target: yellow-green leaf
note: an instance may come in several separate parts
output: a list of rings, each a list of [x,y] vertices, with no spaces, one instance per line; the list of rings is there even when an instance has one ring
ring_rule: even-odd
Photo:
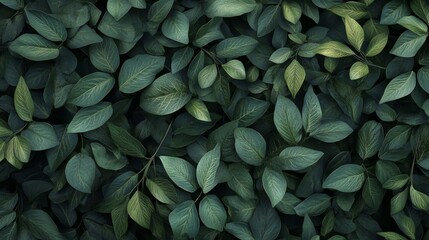
[[[305,74],[305,69],[303,67],[298,61],[294,59],[289,65],[286,69],[284,73],[284,78],[288,87],[289,90],[294,98],[300,89],[305,79],[306,73]]]
[[[364,63],[357,61],[359,62],[355,62],[351,67],[349,72],[349,76],[351,80],[356,80],[361,78],[365,76],[369,73],[369,66]]]
[[[14,94],[14,103],[15,109],[19,117],[23,120],[28,122],[32,121],[32,117],[34,112],[34,103],[29,90],[25,81],[23,77],[20,77]]]
[[[344,17],[344,21],[346,32],[347,38],[349,42],[355,49],[359,51],[360,50],[364,40],[364,31],[357,21],[348,16]]]

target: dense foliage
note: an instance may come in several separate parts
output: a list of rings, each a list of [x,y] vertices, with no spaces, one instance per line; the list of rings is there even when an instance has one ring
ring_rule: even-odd
[[[366,0],[354,1],[332,0],[86,0],[0,0],[0,239],[204,239],[268,240],[273,239],[386,239],[390,240],[429,239],[429,45],[428,41],[429,3],[425,0]]]

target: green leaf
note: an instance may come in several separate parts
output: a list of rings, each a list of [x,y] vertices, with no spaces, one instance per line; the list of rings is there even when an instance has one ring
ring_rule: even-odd
[[[41,36],[36,34],[30,34],[26,33],[21,35],[17,38],[9,45],[9,49],[14,52],[22,56],[23,57],[33,61],[42,61],[56,59],[59,55],[59,50],[57,46],[53,43],[47,40]]]
[[[258,166],[262,165],[266,154],[266,144],[265,140],[261,134],[255,130],[250,128],[236,128],[234,131],[235,144],[235,148],[239,157],[246,163],[254,166]]]
[[[235,192],[241,197],[245,199],[252,199],[255,197],[253,179],[249,172],[249,170],[241,164],[232,164],[228,167],[231,177],[227,183],[229,188]]]
[[[0,138],[9,136],[13,134],[13,132],[9,127],[7,123],[1,119],[0,120]]]
[[[196,33],[194,41],[194,45],[198,47],[202,47],[208,44],[213,41],[224,38],[224,34],[222,32],[220,28],[222,23],[222,18],[213,18],[205,24],[200,27]]]
[[[221,149],[218,143],[212,150],[205,153],[199,161],[196,170],[196,175],[197,181],[199,185],[202,189],[205,194],[212,190],[217,184],[218,180],[216,177],[220,162],[221,153]]]
[[[257,36],[260,37],[264,36],[268,34],[274,30],[278,23],[280,15],[280,8],[278,4],[276,5],[270,5],[265,8],[261,14],[258,19]]]
[[[316,139],[327,143],[331,143],[340,141],[344,139],[350,135],[353,131],[353,130],[349,125],[344,122],[336,120],[332,120],[332,121],[323,122],[316,127],[314,131],[310,132],[310,136]]]
[[[91,193],[93,184],[95,179],[96,169],[96,165],[93,159],[89,156],[83,153],[78,153],[71,158],[67,163],[65,170],[65,176],[69,184],[75,189],[81,192],[86,193]]]
[[[359,61],[356,61],[351,67],[349,72],[349,76],[351,80],[356,80],[364,77],[368,75],[369,71],[369,67],[366,64]]]
[[[296,95],[300,89],[305,79],[306,75],[305,69],[302,66],[298,61],[294,59],[288,66],[285,70],[284,74],[284,78],[285,80],[289,90],[295,99]]]
[[[127,206],[127,202],[124,202],[117,207],[111,211],[111,217],[112,223],[116,238],[120,239],[121,237],[125,235],[128,229],[128,221]]]
[[[163,21],[168,15],[168,14],[172,8],[174,1],[175,0],[159,0],[161,1],[154,2],[150,7],[147,16],[148,20],[153,23],[157,25]]]
[[[408,239],[399,234],[395,232],[379,232],[376,234],[382,237],[387,240],[406,240]]]
[[[239,16],[252,11],[257,5],[254,0],[207,0],[204,10],[206,15],[211,18],[218,17],[234,17]]]
[[[274,115],[274,123],[276,128],[280,134],[288,143],[293,144],[297,144],[301,140],[302,136],[302,122],[301,115],[299,110],[293,102],[289,99],[283,96],[279,95],[276,102],[275,106]]]
[[[233,119],[238,120],[239,120],[239,125],[245,127],[249,126],[256,122],[257,120],[261,118],[268,109],[270,104],[266,101],[261,100],[251,97],[246,97],[239,101],[237,105],[234,110]]]
[[[360,50],[364,41],[364,31],[363,29],[358,22],[349,16],[345,16],[344,21],[346,32],[347,38],[350,44],[358,51]]]
[[[163,35],[170,39],[178,42],[184,44],[188,44],[189,42],[188,34],[189,30],[189,20],[185,14],[181,12],[177,11],[172,11],[162,25],[162,31]]]
[[[200,227],[200,222],[197,210],[195,204],[194,200],[188,200],[176,205],[173,211],[169,214],[168,219],[171,227],[173,231],[174,236],[179,239],[184,238],[194,238],[198,234]]]
[[[250,228],[247,223],[241,222],[230,222],[226,224],[225,229],[226,231],[235,237],[241,240],[253,240],[256,238],[254,238],[250,229]]]
[[[240,36],[228,38],[224,40],[217,44],[216,49],[216,53],[219,58],[234,58],[242,56],[249,54],[255,49],[258,44],[257,40],[249,36],[243,35]],[[232,7],[227,7],[230,8]]]
[[[31,147],[30,143],[24,138],[20,136],[15,136],[8,142],[5,157],[8,162],[15,167],[19,169],[21,169],[23,165],[22,163],[26,163],[30,160]]]
[[[411,3],[411,8],[414,13],[420,18],[422,19],[427,23],[429,23],[429,5],[426,1],[422,0],[412,0]]]
[[[337,41],[328,41],[319,45],[316,52],[321,55],[328,57],[335,58],[341,58],[354,55],[356,54],[349,47],[342,43]]]
[[[399,228],[405,235],[411,239],[416,239],[416,227],[414,222],[413,219],[407,216],[402,212],[401,212],[397,214],[393,216],[392,216],[395,220]]]
[[[200,70],[198,74],[198,82],[200,87],[204,89],[204,88],[208,88],[213,85],[218,76],[218,69],[216,64],[209,64]]]
[[[222,64],[222,67],[229,76],[234,79],[241,80],[246,79],[246,72],[243,64],[241,61],[234,59],[233,59],[224,64]]]
[[[272,53],[269,59],[270,61],[277,64],[281,64],[288,60],[293,55],[293,51],[289,48],[287,47],[283,47],[278,49]]]
[[[332,11],[335,14],[339,16],[344,17],[348,16],[356,20],[366,17],[368,15],[368,11],[365,4],[361,2],[353,1],[349,1],[335,5],[328,10]]]
[[[90,144],[93,156],[98,166],[104,169],[117,171],[125,167],[128,163],[128,162],[125,157],[120,156],[118,157],[116,156],[112,153],[106,150],[106,148],[102,145],[96,142],[94,142]]]
[[[156,75],[164,68],[165,57],[148,55],[149,54],[141,54],[127,60],[122,64],[120,71],[118,80],[119,86],[119,90],[124,93],[133,93],[138,91],[146,87],[151,84],[154,80]]]
[[[390,201],[390,213],[392,216],[402,211],[404,208],[408,200],[408,195],[409,191],[407,187],[404,191],[398,193],[394,196],[392,198]]]
[[[315,193],[308,197],[294,208],[295,211],[298,216],[306,216],[304,215],[315,216],[320,215],[325,212],[326,209],[330,207],[331,203],[331,198],[329,195],[320,193]]]
[[[75,115],[71,121],[67,128],[67,132],[72,133],[78,133],[87,132],[98,128],[105,124],[109,120],[113,113],[112,105],[108,102],[101,102],[97,104],[89,107],[81,108]]]
[[[293,1],[283,1],[282,4],[283,15],[285,19],[293,24],[296,24],[299,20],[302,14],[302,10],[300,5],[297,3]]]
[[[132,7],[129,1],[115,0],[108,0],[107,3],[107,11],[117,20],[121,19],[131,8]]]
[[[414,89],[416,85],[416,75],[414,71],[410,71],[410,72],[403,73],[391,80],[385,89],[382,97],[379,103],[381,104],[387,102],[393,101],[404,97],[410,94]]]
[[[216,195],[206,195],[201,201],[199,205],[199,215],[204,225],[209,228],[222,232],[226,223],[227,218],[227,214],[225,209],[222,203]]]
[[[399,37],[390,51],[391,54],[401,57],[414,57],[425,42],[427,37],[427,34],[423,35],[419,35],[408,30],[407,30],[399,36]]]
[[[312,132],[317,125],[318,125],[322,118],[322,111],[319,100],[313,90],[313,87],[310,85],[305,95],[304,99],[304,103],[302,109],[302,120],[304,129],[306,133]]]
[[[320,160],[324,153],[319,151],[304,147],[298,146],[291,146],[293,147],[288,147],[281,151],[278,158],[280,162],[281,169],[284,170],[299,171],[307,168],[313,165]]]
[[[357,152],[362,159],[367,159],[373,156],[377,153],[381,146],[383,142],[384,138],[384,133],[382,125],[380,123],[373,121],[367,121],[362,127],[359,131],[358,135],[357,144]]]
[[[185,110],[186,109],[188,113],[197,119],[201,121],[208,122],[212,122],[209,111],[207,107],[204,103],[204,102],[199,99],[193,98],[195,99],[191,99],[185,106]]]
[[[150,199],[144,194],[140,191],[136,191],[131,198],[128,203],[127,208],[128,215],[132,218],[131,219],[142,227],[148,229],[150,229],[151,221],[152,216],[155,211],[155,209]]]
[[[25,2],[24,4],[24,0],[0,0],[0,3],[14,10],[19,10],[23,8],[24,8]]]
[[[106,73],[100,72],[94,72],[83,77],[76,83],[70,91],[67,101],[77,106],[82,107],[88,107],[96,104],[100,102],[113,88],[115,83],[115,79],[110,75]]]
[[[35,108],[33,100],[24,78],[20,77],[14,93],[14,104],[15,110],[20,118],[25,121],[30,122],[32,121],[32,117],[34,112],[34,108]]]
[[[424,211],[429,211],[429,196],[426,194],[417,190],[411,185],[410,190],[410,198],[413,205],[416,209]]]
[[[139,158],[141,158],[145,157],[146,151],[145,147],[142,144],[138,139],[131,135],[128,131],[123,128],[122,128],[110,123],[107,124],[107,125],[114,144],[118,147],[121,152],[127,155]]]
[[[271,203],[271,206],[274,207],[282,200],[285,194],[287,186],[287,182],[282,172],[277,171],[270,169],[266,167],[264,170],[262,177],[262,181],[263,187],[269,198]]]
[[[51,16],[41,11],[35,10],[30,10],[26,9],[25,11],[28,21],[29,25],[45,38],[51,41],[60,41],[64,42],[67,38],[67,32],[65,27],[62,22]]]
[[[113,39],[105,37],[101,43],[92,44],[89,48],[89,54],[90,60],[93,66],[99,70],[104,72],[113,73],[119,68],[120,60],[119,51]]]
[[[180,158],[167,156],[160,156],[161,161],[167,174],[174,183],[178,186],[184,190],[192,193],[196,191],[198,187],[196,176],[196,172],[195,167],[185,160]]]
[[[184,48],[177,50],[173,55],[171,61],[171,72],[174,74],[187,67],[191,60],[194,55],[194,51],[192,48],[188,47],[184,47]]]
[[[348,193],[357,191],[362,188],[362,186],[365,180],[365,175],[363,167],[359,165],[355,164],[346,164],[341,166],[335,170],[324,180],[323,184],[323,188],[327,188],[336,190],[342,192]]]
[[[368,177],[363,187],[362,196],[365,202],[371,209],[378,210],[383,200],[384,194],[384,192],[381,185],[376,178],[370,177]]]
[[[23,132],[22,130],[21,136],[27,139],[30,144],[33,151],[37,151],[46,150],[54,147],[60,144],[54,129],[50,124],[43,122],[32,122]]]
[[[418,18],[414,16],[405,16],[403,17],[397,21],[397,25],[398,24],[417,34],[421,35],[429,33],[428,32],[428,27],[423,21]]]
[[[165,115],[173,113],[180,109],[188,103],[192,96],[189,92],[187,86],[183,82],[178,75],[174,75],[169,73],[163,75],[157,79],[147,88],[142,92],[140,100],[140,107],[147,112],[157,115]]]
[[[366,52],[365,56],[368,57],[373,57],[377,55],[382,52],[382,51],[385,47],[388,41],[388,34],[384,33],[379,33],[381,34],[378,34],[371,39],[366,50]]]
[[[25,224],[28,229],[35,237],[40,239],[55,240],[64,240],[66,239],[59,231],[56,224],[52,219],[46,212],[39,209],[31,209],[24,212],[20,217]]]
[[[171,182],[166,179],[160,177],[156,177],[152,179],[146,179],[146,185],[148,189],[152,195],[154,197],[159,201],[165,204],[173,204],[177,202],[177,195],[176,190],[174,186]]]
[[[391,25],[396,24],[399,19],[410,14],[412,12],[411,11],[408,5],[405,1],[401,0],[394,0],[385,4],[382,10],[380,21],[381,24],[387,25]]]

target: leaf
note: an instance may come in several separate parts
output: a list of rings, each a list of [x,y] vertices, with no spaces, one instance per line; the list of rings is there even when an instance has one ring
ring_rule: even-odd
[[[222,18],[217,17],[212,19],[200,27],[196,33],[194,43],[195,46],[202,47],[208,44],[213,41],[224,38],[224,35],[221,30],[220,27],[222,23]]]
[[[116,238],[120,239],[121,237],[125,235],[128,229],[128,220],[127,207],[127,203],[125,202],[117,207],[111,211],[111,217],[112,223]]]
[[[187,67],[191,60],[194,55],[194,51],[193,49],[189,47],[185,47],[176,51],[173,55],[171,61],[171,72],[174,74]]]
[[[349,1],[339,4],[335,5],[328,9],[331,11],[335,14],[339,16],[344,17],[348,16],[356,20],[366,17],[368,14],[368,12],[365,4],[360,2],[354,1]]]
[[[257,36],[260,37],[264,36],[268,34],[273,31],[278,23],[280,15],[280,10],[279,5],[270,5],[265,8],[261,14],[258,19]]]
[[[116,147],[118,147],[120,151],[127,155],[139,158],[141,158],[145,157],[146,151],[145,147],[144,147],[140,141],[133,136],[127,131],[123,128],[122,128],[110,123],[107,124],[112,140]]]
[[[17,38],[9,45],[9,49],[14,52],[22,56],[23,57],[33,61],[42,61],[56,59],[59,55],[59,50],[57,46],[53,43],[47,40],[41,36],[36,34],[30,34],[26,33],[21,35]]]
[[[120,62],[119,50],[113,39],[105,37],[102,42],[90,45],[89,50],[89,54],[90,60],[93,66],[99,70],[104,72],[113,73],[118,69]],[[111,0],[108,1],[111,2]]]
[[[106,150],[106,148],[102,145],[96,142],[94,142],[90,144],[93,156],[98,166],[104,169],[117,171],[125,167],[129,163],[124,156],[116,156],[112,153]]]
[[[256,47],[258,43],[259,42],[250,36],[242,35],[241,36],[233,37],[225,39],[218,43],[216,47],[216,55],[220,58],[234,58],[246,55],[251,53]],[[232,6],[228,6],[229,9]],[[249,0],[244,0],[247,1],[251,1]],[[230,1],[232,0],[227,0]]]
[[[312,132],[317,125],[318,125],[322,118],[322,111],[319,100],[313,90],[313,87],[310,85],[305,95],[304,99],[304,103],[302,109],[302,120],[304,129],[308,134],[308,132]]]
[[[367,121],[362,127],[359,131],[358,135],[357,144],[357,151],[359,155],[362,159],[367,159],[375,155],[381,147],[384,139],[384,133],[382,125],[380,123],[373,121]]]
[[[186,85],[182,82],[179,76],[168,73],[163,75],[157,79],[147,88],[142,92],[140,100],[140,107],[147,112],[152,114],[159,115],[165,115],[173,113],[177,111],[188,103],[192,96],[189,92]]]
[[[194,238],[198,234],[200,227],[200,222],[197,210],[195,204],[193,200],[188,200],[176,205],[173,211],[169,214],[168,219],[174,235],[177,238]]]
[[[245,199],[252,199],[255,197],[253,180],[250,174],[248,169],[246,169],[243,165],[239,164],[232,164],[228,166],[228,167],[231,177],[227,182],[229,188],[235,192],[241,197]]]
[[[25,9],[26,16],[28,20],[29,25],[45,38],[51,41],[60,41],[64,42],[67,38],[67,32],[65,27],[62,22],[51,16],[41,11],[35,10],[31,10]]]
[[[67,128],[67,132],[72,133],[78,133],[87,132],[99,128],[109,120],[113,113],[112,105],[108,102],[101,102],[97,104],[89,107],[81,108],[75,115],[71,121]]]
[[[300,5],[297,3],[293,1],[283,1],[282,4],[283,15],[285,19],[293,24],[296,24],[299,20],[302,14],[302,10]]]
[[[33,151],[39,151],[46,150],[52,148],[60,144],[54,129],[50,124],[43,122],[32,122],[23,132],[22,130],[21,136],[27,139]]]
[[[300,111],[292,101],[280,95],[277,99],[275,106],[274,115],[274,123],[276,128],[280,134],[288,143],[293,144],[297,144],[301,140],[302,136],[302,121]]]
[[[299,146],[292,146],[288,147],[281,151],[278,158],[280,162],[281,169],[284,170],[299,171],[307,168],[313,165],[320,160],[320,159],[325,153],[308,148]]]
[[[347,38],[350,44],[358,51],[360,50],[364,41],[364,31],[357,21],[352,18],[348,16],[345,16],[344,21],[346,32]]]
[[[27,226],[29,231],[36,237],[41,239],[54,240],[61,240],[66,239],[59,231],[56,224],[52,219],[46,212],[39,209],[31,209],[26,211],[20,216],[23,222],[25,222],[25,226]]]
[[[320,215],[325,212],[325,211],[331,204],[331,198],[329,195],[321,193],[315,193],[308,197],[294,208],[295,211],[298,216],[306,216],[304,215],[315,216]]]
[[[294,98],[295,98],[305,79],[306,74],[304,69],[298,61],[294,59],[288,66],[285,71],[284,74],[284,78],[288,87],[289,90]]]
[[[196,172],[195,167],[188,162],[183,159],[175,157],[165,156],[160,156],[161,161],[167,174],[174,183],[178,186],[184,190],[192,193],[196,191],[198,187],[196,176]]]
[[[427,37],[427,34],[423,35],[419,35],[408,30],[407,30],[399,36],[399,37],[390,51],[391,54],[401,57],[414,57],[425,42]]]
[[[372,38],[368,45],[365,56],[369,57],[373,57],[377,55],[382,52],[382,51],[385,47],[388,41],[388,35],[385,33],[382,33],[378,34]]]
[[[224,64],[222,64],[222,67],[229,76],[234,79],[241,80],[246,79],[246,72],[243,64],[241,61],[234,59],[233,59]]]
[[[177,201],[177,195],[176,190],[173,184],[166,179],[160,177],[156,177],[152,179],[146,179],[146,185],[148,189],[152,195],[154,197],[159,201],[165,204],[175,204]]]
[[[117,20],[121,19],[131,8],[132,7],[129,1],[113,0],[108,0],[107,3],[107,11]]]
[[[118,82],[119,86],[119,90],[124,93],[133,93],[143,89],[148,86],[154,81],[155,77],[164,67],[165,57],[155,56],[150,55],[146,54],[141,54],[127,60],[122,64],[119,74]]]
[[[340,141],[344,139],[350,135],[353,131],[353,130],[349,125],[344,122],[336,120],[332,120],[332,121],[323,122],[316,127],[314,131],[310,132],[310,136],[316,139],[327,143],[331,143]]]
[[[397,233],[393,232],[379,232],[376,234],[382,237],[387,240],[406,240],[408,239],[404,237]]]
[[[400,75],[391,80],[384,91],[382,98],[381,96],[380,104],[387,102],[393,101],[404,97],[410,94],[414,89],[416,85],[416,75],[414,71],[410,71],[412,72],[407,72]]]
[[[30,158],[31,148],[30,143],[24,138],[20,136],[15,136],[8,142],[5,157],[8,162],[15,167],[19,169],[21,169],[23,165],[22,163],[26,163],[28,162]]]
[[[362,188],[363,182],[364,184],[365,178],[364,169],[360,165],[352,164],[346,164],[341,166],[335,170],[324,180],[323,184],[323,188],[327,188],[337,190],[337,191],[349,193],[350,192],[355,192]]]
[[[239,16],[252,11],[256,6],[256,2],[253,0],[206,0],[205,14],[210,18],[219,17],[234,17]]]
[[[103,100],[112,89],[115,83],[115,79],[110,75],[106,73],[100,72],[94,72],[83,77],[73,86],[69,93],[67,101],[77,106],[82,107],[88,107],[96,104]]]
[[[327,42],[320,44],[317,48],[316,52],[321,55],[328,57],[335,58],[341,58],[351,56],[356,54],[349,47],[342,43],[337,41],[327,41]]]
[[[203,224],[209,228],[222,232],[226,223],[227,218],[227,214],[224,207],[222,203],[216,195],[206,195],[201,201],[199,205],[199,215]]]
[[[371,209],[378,210],[383,200],[384,194],[384,192],[381,185],[376,178],[370,177],[368,177],[363,187],[362,196],[365,202]]]
[[[266,167],[264,170],[262,177],[262,181],[263,187],[269,198],[271,203],[271,206],[274,207],[282,200],[285,194],[287,186],[287,182],[282,172],[277,171],[270,169]]]
[[[398,24],[419,35],[427,34],[428,32],[428,27],[423,21],[418,18],[414,16],[405,16],[403,17],[397,21],[397,25]]]
[[[217,66],[216,64],[210,64],[201,69],[198,74],[198,82],[200,87],[204,89],[204,88],[208,88],[212,86],[216,79],[218,75],[218,71]]]
[[[351,80],[356,80],[364,77],[368,75],[369,71],[369,67],[366,64],[359,61],[356,61],[351,67],[349,72],[349,76]]]
[[[154,213],[155,209],[150,199],[144,194],[140,191],[136,191],[131,198],[128,203],[127,208],[128,215],[130,216],[132,220],[144,228],[149,229],[150,229],[151,219],[153,213]]]
[[[24,78],[20,77],[14,93],[14,104],[15,110],[20,118],[25,121],[30,122],[32,121],[32,117],[34,112],[34,108],[35,108],[33,100]]]
[[[424,211],[429,211],[429,196],[426,194],[417,190],[411,185],[410,190],[410,198],[413,205],[416,209]]]
[[[381,15],[380,23],[382,24],[389,25],[396,24],[398,20],[402,17],[410,14],[411,12],[408,5],[405,1],[399,0],[393,0],[395,1],[391,1],[384,5]]]
[[[93,184],[95,179],[96,170],[96,166],[94,160],[89,156],[83,153],[78,153],[71,158],[67,163],[65,170],[65,176],[69,184],[75,189],[81,192],[86,193],[91,193]]]
[[[293,51],[290,48],[284,47],[278,49],[272,53],[269,59],[270,61],[277,64],[281,64],[288,60],[293,55]]]
[[[237,105],[234,110],[233,119],[238,120],[239,120],[239,125],[245,127],[249,126],[256,122],[257,120],[261,118],[268,109],[270,104],[266,101],[261,100],[251,97],[246,97],[239,101]]]
[[[266,154],[266,144],[265,140],[261,134],[255,130],[248,128],[236,128],[234,131],[235,144],[235,148],[239,157],[246,163],[254,166],[258,166],[262,165]]]
[[[189,20],[185,14],[181,12],[177,11],[172,11],[162,25],[162,34],[168,38],[183,44],[188,44],[189,42],[188,34],[189,30]]]
[[[204,102],[199,99],[193,98],[195,99],[191,99],[185,106],[185,110],[186,109],[188,113],[197,119],[201,121],[208,122],[212,122],[209,111],[207,107],[204,103]]]
[[[254,240],[254,238],[250,229],[250,228],[247,223],[239,222],[230,222],[226,224],[225,229],[226,231],[235,237],[241,240]]]
[[[220,162],[221,152],[220,146],[218,143],[212,150],[205,153],[199,161],[196,170],[196,175],[197,181],[199,185],[202,189],[205,194],[212,190],[217,184],[218,180],[216,177]]]

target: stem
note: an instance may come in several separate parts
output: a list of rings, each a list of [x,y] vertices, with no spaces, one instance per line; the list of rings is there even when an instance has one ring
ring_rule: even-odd
[[[415,163],[415,157],[413,157],[413,159],[410,172],[410,181],[412,188],[413,186],[413,175]]]
[[[210,52],[203,48],[201,48],[215,63],[217,62],[219,64],[223,64],[222,61],[221,61],[216,57],[218,56],[212,55],[214,54]]]
[[[194,201],[196,203],[202,195],[203,191],[202,193],[202,190],[201,190],[198,196]]]

